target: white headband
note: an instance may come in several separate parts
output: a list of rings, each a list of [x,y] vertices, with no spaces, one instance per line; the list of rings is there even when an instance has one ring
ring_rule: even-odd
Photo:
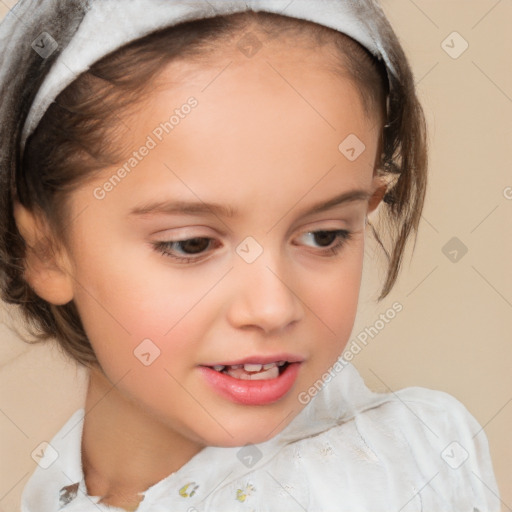
[[[75,23],[74,33],[66,35],[66,29],[58,25],[61,40],[69,39],[66,44],[53,36],[51,24],[46,31],[43,25],[40,35],[32,42],[31,48],[40,54],[40,58],[50,57],[45,52],[49,53],[58,48],[58,55],[37,91],[23,124],[19,141],[21,150],[51,104],[64,89],[81,74],[104,56],[128,43],[157,30],[187,21],[251,10],[269,12],[306,20],[334,29],[351,37],[384,62],[389,73],[396,77],[396,71],[386,49],[383,35],[391,29],[379,5],[373,0],[196,0],[84,0],[80,1],[60,0],[45,0],[45,8],[32,0],[20,0],[0,27],[0,40],[7,51],[20,51],[12,46],[20,36],[24,24],[34,24],[42,9],[53,9],[53,16],[62,12]],[[0,79],[5,76],[6,66],[13,66],[13,58],[0,60]],[[59,20],[54,17],[50,21],[54,23]]]

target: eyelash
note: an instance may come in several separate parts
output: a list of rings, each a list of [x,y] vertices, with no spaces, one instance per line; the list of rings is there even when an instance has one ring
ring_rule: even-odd
[[[204,259],[200,256],[205,253],[199,253],[199,256],[191,256],[185,257],[181,256],[177,256],[171,252],[173,246],[197,240],[203,240],[214,241],[214,239],[206,237],[196,237],[182,240],[164,242],[161,241],[153,243],[154,248],[156,251],[181,263],[186,263],[197,262]],[[335,257],[338,253],[352,237],[352,233],[346,230],[318,230],[304,233],[310,235],[326,234],[335,235],[335,239],[339,240],[334,245],[323,250],[319,251],[320,256],[327,257]],[[210,242],[207,247],[210,248]]]

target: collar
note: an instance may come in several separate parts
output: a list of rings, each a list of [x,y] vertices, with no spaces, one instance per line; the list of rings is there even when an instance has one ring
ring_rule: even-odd
[[[149,510],[148,506],[164,498],[169,499],[169,494],[175,494],[179,504],[180,498],[193,498],[195,503],[200,502],[221,485],[225,485],[264,466],[269,460],[277,456],[284,446],[306,438],[315,436],[349,420],[358,413],[377,406],[386,400],[386,395],[370,391],[353,365],[340,358],[307,393],[298,396],[302,403],[310,400],[305,407],[285,429],[268,441],[257,444],[250,444],[243,447],[205,447],[178,470],[149,488],[143,494],[144,498],[137,510],[141,512]],[[81,441],[85,412],[83,408],[76,411],[51,441],[31,478],[24,489],[22,499],[22,512],[44,512],[61,510],[67,512],[83,510],[88,506],[93,510],[114,510],[98,503],[101,498],[87,495],[81,463]],[[184,510],[190,510],[191,501],[184,499]],[[205,471],[205,468],[215,468],[219,471]],[[196,481],[201,474],[200,486]]]

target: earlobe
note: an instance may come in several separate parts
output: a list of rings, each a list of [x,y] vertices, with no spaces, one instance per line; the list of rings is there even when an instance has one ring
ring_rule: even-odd
[[[24,276],[26,281],[39,297],[54,305],[64,305],[73,299],[73,292],[72,279],[68,262],[63,251],[55,251],[55,245],[52,241],[51,234],[46,222],[20,204],[16,202],[14,206],[14,216],[18,230],[25,241],[26,247],[24,266]]]

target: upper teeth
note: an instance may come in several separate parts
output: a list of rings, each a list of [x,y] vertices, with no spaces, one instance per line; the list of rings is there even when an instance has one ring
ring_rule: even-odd
[[[267,370],[276,366],[280,367],[287,363],[283,361],[274,362],[265,364],[250,363],[233,365],[229,366],[221,365],[216,365],[212,368],[217,371],[222,371],[227,368],[234,370],[235,369],[239,369],[243,367],[245,371],[250,372],[258,372],[262,370]]]
[[[244,370],[247,371],[252,372],[256,372],[261,371],[261,370],[263,366],[262,364],[252,364],[248,363],[250,364],[244,364]],[[270,365],[272,366],[276,363],[272,364]]]

